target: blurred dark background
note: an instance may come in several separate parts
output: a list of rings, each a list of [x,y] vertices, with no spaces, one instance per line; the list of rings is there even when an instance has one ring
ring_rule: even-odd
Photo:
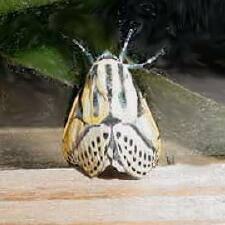
[[[0,25],[0,51],[13,54],[16,50],[33,48],[42,44],[47,44],[54,45],[61,48],[65,55],[69,55],[70,59],[72,54],[71,39],[76,38],[80,40],[89,47],[93,53],[99,54],[106,48],[118,52],[130,28],[135,27],[137,31],[132,40],[130,47],[130,53],[135,59],[142,60],[153,55],[160,47],[165,46],[167,50],[167,54],[163,59],[167,61],[166,66],[202,66],[206,65],[218,72],[223,72],[225,64],[224,62],[225,54],[225,19],[224,15],[225,11],[225,1],[221,0],[198,0],[194,1],[182,0],[116,0],[112,1],[100,0],[93,1],[89,0],[82,1],[76,0],[71,0],[67,1],[60,1],[53,4],[16,11],[1,16]],[[61,34],[67,36],[67,39],[63,39]]]
[[[136,54],[148,56],[154,53],[159,46],[167,46],[168,51],[166,58],[168,62],[167,66],[178,66],[182,67],[187,66],[202,66],[206,65],[215,70],[215,71],[224,72],[225,46],[225,20],[224,16],[225,10],[225,1],[221,0],[198,0],[194,1],[182,0],[142,0],[138,1],[131,0],[120,3],[119,12],[119,29],[124,36],[127,32],[129,25],[133,23],[141,26],[135,40],[135,45],[133,51]]]

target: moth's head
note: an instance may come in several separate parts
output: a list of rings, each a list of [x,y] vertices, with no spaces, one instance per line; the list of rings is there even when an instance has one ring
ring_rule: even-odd
[[[103,54],[98,57],[96,61],[100,61],[104,59],[110,59],[119,60],[118,57],[117,57],[110,52],[110,51],[107,50],[103,52]]]

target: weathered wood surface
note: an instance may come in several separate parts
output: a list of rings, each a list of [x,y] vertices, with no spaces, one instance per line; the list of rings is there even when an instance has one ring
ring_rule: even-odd
[[[74,169],[52,169],[30,170],[4,170],[0,171],[0,224],[16,225],[17,224],[71,224],[75,225],[80,224],[84,225],[93,224],[117,224],[179,225],[200,225],[225,224],[225,164],[214,164],[201,166],[179,165],[168,166],[155,168],[147,179],[139,180],[132,180],[120,179],[113,177],[112,179],[98,178],[91,179]]]

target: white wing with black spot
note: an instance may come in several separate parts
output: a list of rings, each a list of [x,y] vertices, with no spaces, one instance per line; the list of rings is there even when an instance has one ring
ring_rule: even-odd
[[[120,162],[125,170],[123,171],[134,177],[141,177],[149,173],[154,164],[155,156],[155,150],[151,142],[148,142],[137,128],[129,124],[123,124],[121,123],[114,126],[113,129],[114,140],[115,140],[117,150],[120,157]]]
[[[92,177],[97,175],[105,170],[105,168],[109,165],[109,161],[108,156],[110,139],[111,135],[111,131],[109,127],[103,124],[102,124],[98,126],[90,126],[86,128],[83,134],[78,138],[78,142],[73,148],[74,163],[80,166],[88,175]]]

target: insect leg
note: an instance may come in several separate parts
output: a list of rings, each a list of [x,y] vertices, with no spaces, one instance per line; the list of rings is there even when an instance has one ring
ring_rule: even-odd
[[[129,69],[143,69],[145,65],[151,64],[159,58],[159,56],[165,55],[165,50],[163,49],[161,49],[157,54],[150,58],[144,63],[138,64],[128,64],[127,67]]]

